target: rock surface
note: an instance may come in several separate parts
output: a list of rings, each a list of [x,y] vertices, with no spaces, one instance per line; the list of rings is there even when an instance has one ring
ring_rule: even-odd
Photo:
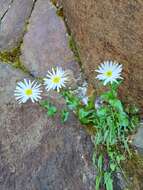
[[[0,3],[0,21],[1,19],[8,9],[11,2],[11,0],[1,0]]]
[[[80,73],[80,71],[79,66],[77,62],[75,62],[73,54],[71,50],[69,49],[68,44],[68,38],[65,25],[63,20],[62,18],[57,16],[55,7],[51,4],[50,0],[38,0],[35,5],[35,7],[30,19],[29,24],[28,31],[24,37],[21,60],[32,73],[33,75],[38,76],[44,76],[47,74],[47,70],[51,69],[52,67],[59,66],[65,69],[67,69],[72,70],[76,78],[78,78]]]
[[[140,154],[141,153],[143,156],[143,123],[142,123],[139,128],[137,132],[134,137],[134,139],[132,143],[138,150]]]
[[[64,125],[60,124],[59,120],[59,116],[52,119],[49,119],[44,111],[40,108],[38,104],[33,104],[29,102],[20,106],[15,100],[13,94],[15,88],[16,82],[28,77],[24,75],[18,70],[14,69],[10,66],[5,64],[0,64],[0,92],[1,96],[0,103],[0,189],[3,190],[66,190],[92,190],[94,183],[94,172],[90,162],[91,158],[92,147],[90,139],[80,127],[75,118],[71,115],[68,122]],[[53,98],[59,110],[62,110],[62,101],[59,103]]]
[[[20,0],[8,1],[6,0],[4,4],[2,4],[7,6],[3,6],[2,7],[2,14],[6,8],[7,10],[8,2],[10,6],[7,12],[1,21],[0,34],[0,51],[9,51],[18,46],[22,39],[24,33],[26,29],[26,25],[29,17],[31,13],[34,1],[32,0]],[[1,2],[0,0],[0,4],[1,6]],[[3,0],[2,1],[3,3]],[[10,2],[12,3],[9,3]]]
[[[23,105],[18,105],[14,98],[14,91],[16,82],[25,78],[29,78],[29,76],[14,68],[9,65],[0,63],[0,162],[0,190],[94,190],[94,178],[96,173],[91,164],[92,144],[89,137],[85,132],[72,114],[69,119],[64,125],[60,123],[60,115],[53,118],[48,118],[45,112],[36,104],[29,102]],[[131,101],[135,99],[140,105],[142,88],[139,81],[142,80],[142,65],[140,61],[142,60],[142,41],[141,30],[142,24],[140,20],[142,17],[142,1],[118,2],[105,0],[104,2],[91,0],[90,1],[82,0],[72,0],[67,1],[63,0],[65,12],[68,17],[68,21],[76,37],[78,44],[81,49],[81,53],[85,70],[90,82],[93,81],[95,67],[103,60],[111,58],[115,59],[124,63],[125,69],[124,73],[126,89],[123,89],[122,96],[129,95]],[[50,0],[37,0],[34,7],[34,0],[0,0],[0,16],[6,13],[2,20],[0,35],[0,51],[9,51],[18,45],[24,35],[22,50],[21,60],[34,76],[44,76],[51,67],[57,66],[61,66],[65,69],[72,70],[77,79],[80,75],[80,69],[71,51],[68,46],[68,39],[64,22],[61,18],[57,16],[55,8],[50,2]],[[131,166],[126,169],[130,169],[131,183],[133,183],[133,189],[142,190],[142,180],[143,172],[141,164],[131,162]],[[64,100],[57,99],[57,94],[49,94],[50,100],[56,104],[60,114],[64,104]],[[136,135],[134,143],[138,148],[142,150],[142,127]],[[117,176],[115,183],[115,190],[121,190],[125,185],[122,176]],[[29,24],[25,35],[24,36],[25,25],[30,16]],[[52,0],[58,1],[60,6],[62,0]],[[140,25],[135,24],[137,21]]]
[[[90,84],[93,84],[97,89],[97,84],[95,85],[95,70],[100,63],[107,59],[115,60],[123,64],[124,71],[123,73],[125,81],[121,88],[120,92],[122,99],[128,103],[134,103],[138,104],[141,108],[143,114],[143,103],[142,99],[143,93],[143,87],[142,83],[143,79],[143,37],[143,1],[139,0],[129,0],[125,1],[107,0],[102,1],[98,0],[62,0],[63,4],[64,12],[67,18],[67,21],[70,28],[75,37],[78,46],[80,50],[82,62],[84,66],[85,71]]]

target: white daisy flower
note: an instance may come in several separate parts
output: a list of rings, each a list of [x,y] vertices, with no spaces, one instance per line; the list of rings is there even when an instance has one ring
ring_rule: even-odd
[[[122,69],[122,65],[118,63],[115,61],[105,61],[99,66],[98,70],[94,70],[99,73],[96,78],[100,80],[104,81],[104,85],[108,84],[106,83],[110,83],[112,84],[113,82],[117,82],[117,79],[122,79],[121,75],[120,77]]]
[[[40,98],[41,100],[41,96],[40,96],[42,91],[40,90],[40,86],[42,86],[35,81],[31,82],[30,80],[23,79],[25,80],[22,83],[21,81],[17,83],[16,89],[15,90],[15,94],[14,94],[16,98],[17,101],[18,99],[19,103],[24,103],[28,100],[29,100],[30,98],[33,103],[39,100]]]
[[[46,87],[47,91],[52,90],[50,89],[57,90],[59,93],[60,88],[65,87],[65,85],[68,80],[68,73],[60,68],[57,67],[55,70],[52,68],[52,72],[48,71],[47,77],[45,78],[44,79],[44,83]]]

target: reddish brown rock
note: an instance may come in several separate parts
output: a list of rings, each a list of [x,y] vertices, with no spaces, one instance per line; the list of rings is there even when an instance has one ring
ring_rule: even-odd
[[[22,53],[21,60],[25,65],[32,73],[33,75],[38,76],[44,76],[47,74],[47,70],[51,69],[52,67],[59,66],[65,69],[67,69],[72,70],[76,78],[78,78],[80,74],[80,69],[78,63],[76,62],[72,52],[69,48],[68,43],[68,38],[65,25],[63,19],[56,14],[56,9],[49,0],[38,0],[36,3],[30,19],[29,22],[28,30],[24,38],[22,49]]]
[[[91,161],[92,145],[90,139],[80,127],[80,126],[73,115],[71,115],[68,122],[63,125],[60,121],[59,115],[52,119],[47,117],[47,115],[45,111],[41,109],[39,105],[28,102],[26,104],[20,105],[16,102],[13,94],[17,80],[18,81],[28,77],[24,75],[18,70],[14,69],[8,65],[4,64],[0,64],[0,92],[1,96],[0,101],[0,190],[61,190],[65,189],[72,190],[92,190],[94,185],[94,178],[95,172],[91,166]],[[63,101],[57,99],[51,96],[52,99],[56,104],[59,111],[63,108]]]
[[[119,0],[103,0],[105,1],[97,0],[62,0],[65,14],[67,18],[68,24],[71,30],[74,35],[81,53],[81,57],[86,74],[90,84],[92,84],[96,87],[95,82],[95,70],[100,63],[107,59],[115,60],[123,64],[124,70],[123,74],[125,79],[124,83],[121,88],[120,93],[124,101],[130,103],[137,103],[142,109],[143,103],[142,99],[143,95],[143,84],[142,86],[143,78],[143,15],[143,1],[139,0],[130,0],[125,1]]]

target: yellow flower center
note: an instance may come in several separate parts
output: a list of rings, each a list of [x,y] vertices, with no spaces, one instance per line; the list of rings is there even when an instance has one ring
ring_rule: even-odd
[[[27,89],[26,88],[25,93],[27,96],[31,96],[33,94],[32,89]]]
[[[55,76],[54,78],[53,76],[52,82],[55,84],[57,84],[61,81],[61,77],[59,76]]]
[[[111,77],[113,73],[111,72],[113,71],[108,71],[104,74],[108,77]]]

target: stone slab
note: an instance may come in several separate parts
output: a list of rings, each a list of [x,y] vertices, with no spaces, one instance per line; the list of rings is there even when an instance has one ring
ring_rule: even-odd
[[[0,19],[1,19],[9,7],[11,2],[11,0],[0,0]]]
[[[32,0],[14,0],[11,4],[11,5],[7,12],[3,18],[1,22],[0,33],[0,51],[11,51],[12,49],[17,47],[22,40],[24,32],[25,32],[27,26],[27,22],[31,13],[33,6],[34,1]]]
[[[91,161],[92,145],[90,139],[80,126],[75,117],[71,115],[68,122],[64,125],[60,123],[59,115],[52,119],[47,117],[46,112],[40,108],[38,104],[33,104],[30,102],[21,105],[16,102],[13,95],[16,84],[16,82],[25,78],[29,78],[26,75],[6,64],[1,63],[0,66],[0,136],[0,190],[65,190],[63,189],[72,190],[92,190],[94,185],[94,180],[95,172],[91,165]],[[55,102],[59,111],[63,108],[63,101],[59,101],[53,96],[51,101]]]
[[[138,130],[134,137],[132,144],[137,148],[139,152],[143,155],[143,122],[138,129]]]
[[[52,67],[59,66],[65,69],[72,70],[74,74],[75,77],[78,78],[80,74],[80,69],[78,63],[76,62],[72,52],[69,48],[68,45],[68,38],[66,28],[63,19],[56,14],[56,9],[49,0],[38,0],[35,5],[34,11],[32,13],[31,17],[29,21],[28,31],[24,37],[22,49],[22,53],[21,60],[34,76],[44,76],[47,74],[47,70],[51,69]]]

